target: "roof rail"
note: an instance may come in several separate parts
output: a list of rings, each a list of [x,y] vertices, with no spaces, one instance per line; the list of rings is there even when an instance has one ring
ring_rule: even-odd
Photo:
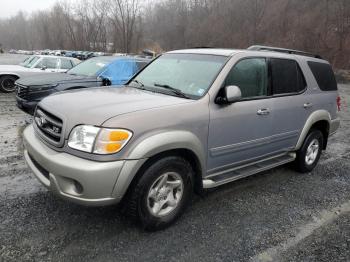
[[[196,49],[210,49],[215,47],[207,46],[196,46],[191,48]]]
[[[310,53],[307,52],[290,49],[279,48],[266,46],[255,45],[253,46],[249,46],[251,47],[247,48],[248,50],[257,51],[269,51],[285,53],[299,55],[312,57],[320,59],[322,59],[323,58],[319,55]]]

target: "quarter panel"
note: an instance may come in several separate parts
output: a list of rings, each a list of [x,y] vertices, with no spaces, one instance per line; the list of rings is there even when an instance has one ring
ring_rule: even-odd
[[[300,149],[307,135],[313,124],[314,124],[319,121],[325,120],[326,121],[330,124],[331,122],[331,117],[329,113],[325,110],[317,110],[312,113],[307,120],[302,130],[295,148],[296,150]]]

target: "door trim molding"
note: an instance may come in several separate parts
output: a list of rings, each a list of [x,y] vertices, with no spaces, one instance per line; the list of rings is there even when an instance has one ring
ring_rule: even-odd
[[[263,146],[267,144],[282,141],[293,138],[297,138],[299,135],[300,130],[296,130],[288,132],[287,132],[258,139],[248,141],[240,143],[224,146],[213,148],[209,150],[212,157],[218,157],[224,155],[226,155],[254,148]]]

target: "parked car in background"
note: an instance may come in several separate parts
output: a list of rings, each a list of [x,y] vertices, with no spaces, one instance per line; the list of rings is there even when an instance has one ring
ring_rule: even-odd
[[[51,50],[48,49],[40,51],[40,54],[43,55],[49,55],[50,51]]]
[[[103,52],[94,52],[93,55],[93,57],[105,56],[106,54]]]
[[[84,52],[80,52],[76,54],[76,58],[80,60],[86,60],[94,56],[94,53],[92,52],[86,51],[82,51]]]
[[[140,222],[144,228],[152,230],[164,228],[179,218],[190,201],[193,192],[200,192],[291,162],[301,174],[310,172],[315,168],[323,150],[327,148],[328,137],[337,131],[341,122],[338,116],[340,102],[335,78],[330,64],[316,55],[293,50],[254,46],[248,50],[206,49],[178,50],[161,55],[132,79],[125,87],[113,90],[104,88],[66,92],[48,97],[39,104],[35,112],[33,124],[24,130],[25,159],[35,175],[41,183],[62,198],[81,204],[94,206],[121,203],[124,210],[133,218]]]
[[[76,52],[74,51],[66,51],[64,55],[66,57],[76,57]]]
[[[55,52],[55,56],[65,56],[66,51],[62,50],[56,50]]]
[[[23,77],[26,77],[43,73],[64,72],[72,68],[81,62],[77,59],[52,56],[38,55],[34,55],[36,56],[31,56],[25,59],[21,64],[17,65],[0,65],[0,91],[2,92],[9,93],[15,91],[15,81]]]
[[[34,77],[29,77],[21,79],[16,82],[17,90],[16,98],[18,107],[29,114],[33,114],[37,103],[47,96],[54,93],[67,90],[101,86],[120,85],[125,84],[131,77],[148,64],[152,60],[129,57],[110,57],[105,56],[88,59],[65,73],[47,74],[38,75]]]

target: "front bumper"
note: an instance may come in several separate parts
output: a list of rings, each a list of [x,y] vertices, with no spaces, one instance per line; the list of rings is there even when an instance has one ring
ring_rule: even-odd
[[[124,166],[139,166],[134,164],[140,163],[136,160],[129,161],[97,162],[80,158],[66,153],[54,151],[43,143],[36,135],[33,126],[31,125],[25,129],[23,135],[25,148],[24,153],[26,161],[39,181],[48,188],[61,197],[80,204],[95,206],[114,204],[119,202],[123,195],[121,192],[116,192],[117,186],[116,182]],[[132,173],[132,169],[126,168]],[[120,180],[124,182],[125,178]]]
[[[28,101],[21,98],[17,96],[16,95],[17,106],[18,108],[27,113],[31,115],[33,115],[36,107],[38,103],[38,101]]]

